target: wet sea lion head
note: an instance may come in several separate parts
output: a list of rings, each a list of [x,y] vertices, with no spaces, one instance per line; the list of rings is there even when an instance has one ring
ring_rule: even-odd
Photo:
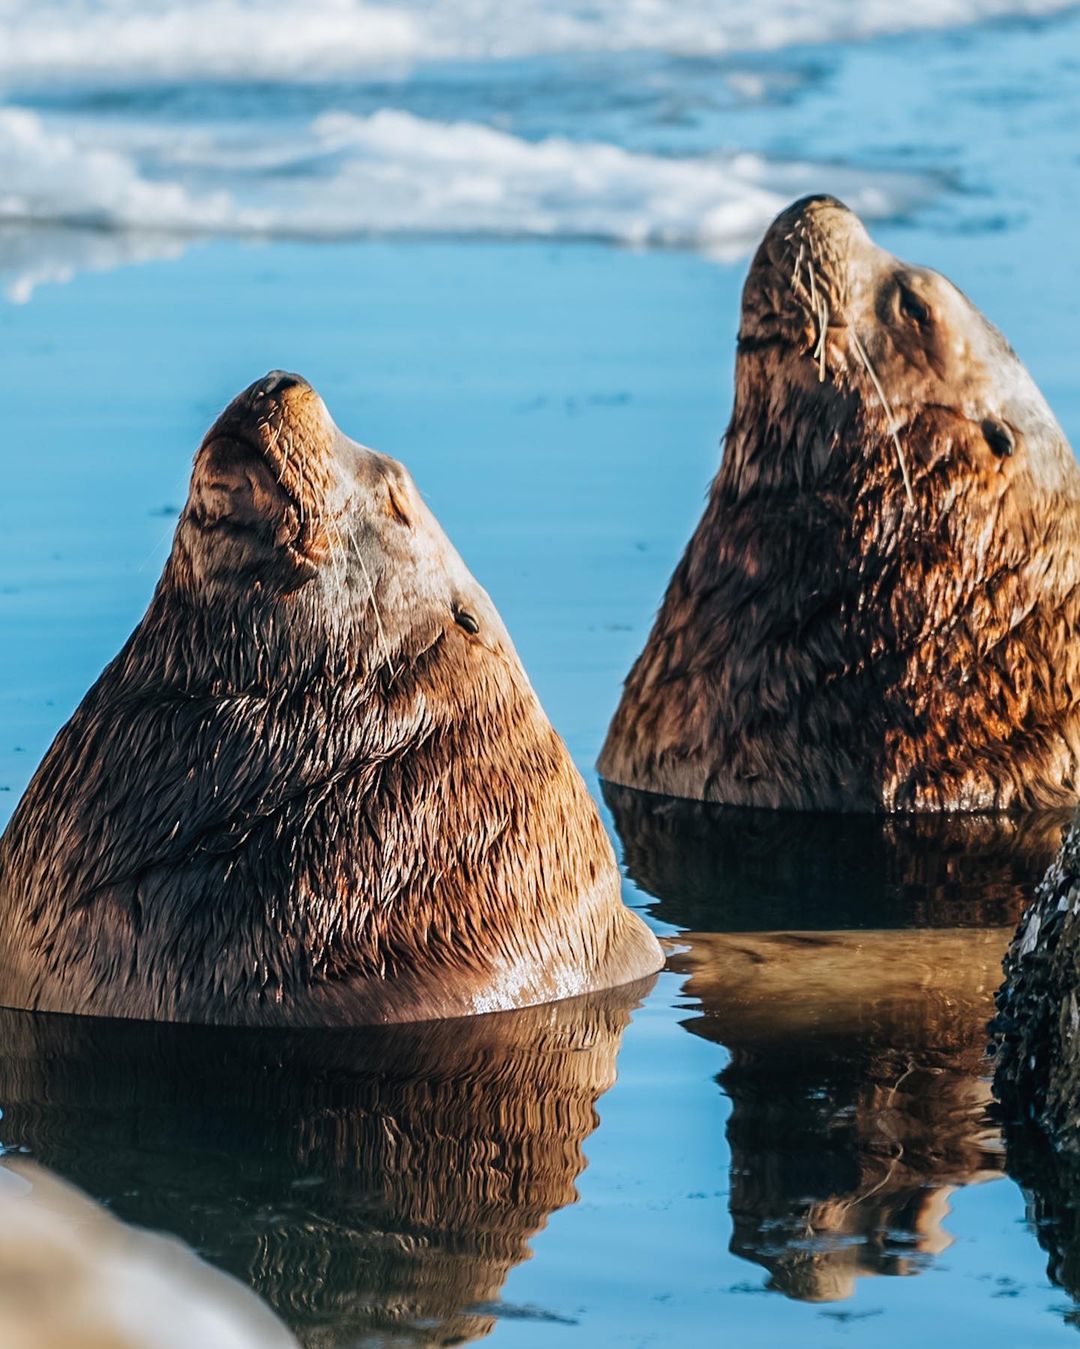
[[[338,660],[349,659],[361,670],[392,669],[447,639],[502,653],[510,643],[498,613],[448,540],[403,465],[348,438],[337,428],[319,394],[300,376],[275,370],[236,397],[210,429],[196,457],[190,495],[179,525],[172,580],[180,590],[209,604],[275,614],[274,638],[293,637],[296,648],[290,653],[302,662],[331,646]],[[288,627],[280,622],[283,602],[289,613]]]
[[[676,568],[650,636],[629,677],[600,759],[601,775],[622,786],[737,805],[822,810],[995,811],[1074,806],[1080,787],[1080,474],[1071,449],[1033,380],[999,331],[941,274],[900,261],[872,241],[857,216],[832,197],[809,197],[791,206],[771,225],[752,263],[744,291],[736,361],[735,396],[721,463],[700,522]]]
[[[1028,477],[1045,490],[1058,486],[1073,460],[1069,446],[1041,392],[1005,338],[950,280],[932,269],[904,262],[874,243],[856,214],[831,196],[812,196],[794,203],[775,220],[758,249],[745,286],[739,336],[738,398],[753,397],[763,364],[806,430],[775,446],[779,454],[756,465],[751,479],[792,472],[804,482],[860,467],[887,474],[893,487],[917,493],[920,479],[930,488],[945,468],[1004,485]],[[729,447],[742,449],[739,437],[729,437]]]

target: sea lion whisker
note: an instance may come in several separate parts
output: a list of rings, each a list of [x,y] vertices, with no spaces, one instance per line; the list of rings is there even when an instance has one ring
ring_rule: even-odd
[[[801,264],[798,271],[793,274],[791,280],[792,288],[800,302],[805,303],[811,295],[811,291],[803,277],[802,272],[802,265],[809,267],[809,261],[805,259],[800,254],[800,260]]]
[[[823,294],[821,301],[820,322],[820,328],[818,344],[819,374],[819,383],[824,383],[826,378],[826,341],[829,322],[829,311],[827,302]]]
[[[303,528],[306,519],[303,498],[303,474],[299,474],[298,490],[294,495],[288,488],[284,481],[289,464],[290,437],[284,437],[284,447],[280,455],[280,466],[277,478],[277,483],[285,489],[296,509],[300,526]],[[269,422],[263,424],[269,437],[268,449],[276,453],[282,440],[281,428]]]
[[[272,455],[276,455],[278,450],[279,428],[270,419],[262,419],[257,424],[257,430],[267,436],[266,451]],[[276,480],[279,485],[283,484],[288,462],[288,444],[286,444],[285,452],[280,458],[279,469]]]
[[[171,519],[164,527],[152,546],[135,568],[136,572],[141,574],[176,530],[176,525]]]
[[[865,369],[876,391],[888,419],[888,429],[894,443],[906,493],[909,504],[914,505],[914,496],[906,459],[892,408],[883,386],[865,348],[853,326],[849,325],[848,329],[854,349]]]
[[[806,269],[809,284],[802,283],[800,275],[800,283],[810,296],[810,308],[818,327],[817,338],[810,355],[818,362],[818,378],[820,383],[824,383],[826,378],[826,338],[830,312],[824,287],[819,289],[816,279],[812,249],[807,248]],[[800,262],[803,257],[803,246],[800,244]]]

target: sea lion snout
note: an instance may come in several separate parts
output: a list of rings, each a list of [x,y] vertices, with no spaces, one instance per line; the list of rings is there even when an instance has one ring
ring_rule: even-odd
[[[322,400],[310,383],[300,375],[274,369],[236,396],[219,416],[204,438],[203,450],[217,440],[230,439],[246,444],[268,459],[273,469],[287,471],[289,452],[295,452],[299,460],[308,461],[332,455],[336,429]]]
[[[796,200],[779,214],[768,231],[766,238],[778,234],[785,240],[789,234],[814,231],[824,235],[835,229],[849,229],[856,227],[865,234],[859,217],[839,199],[827,194],[815,194]]]
[[[413,523],[415,491],[405,470],[396,462],[348,438],[338,429],[318,392],[304,377],[291,372],[273,370],[236,396],[208,431],[195,460],[191,497],[184,518],[202,530],[223,529],[238,543],[238,531],[261,537],[275,550],[286,547],[308,567],[324,563],[345,531],[354,529],[357,514],[365,514],[374,504],[376,511],[404,524]]]
[[[381,490],[389,483],[400,499],[407,495],[407,472],[393,460],[349,438],[336,425],[319,393],[302,375],[274,369],[239,394],[215,422],[203,441],[203,451],[221,441],[235,442],[250,449],[265,462],[280,485],[287,491],[297,488],[303,510],[314,517],[340,509],[345,500]]]
[[[777,216],[762,240],[752,262],[744,289],[739,336],[739,350],[748,353],[779,342],[809,351],[816,347],[823,323],[826,329],[840,321],[848,302],[853,281],[864,282],[869,272],[877,272],[877,250],[858,216],[839,200],[825,194],[800,198]]]

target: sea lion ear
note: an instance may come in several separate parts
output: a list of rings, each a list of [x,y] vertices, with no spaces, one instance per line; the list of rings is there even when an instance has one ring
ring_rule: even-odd
[[[1016,449],[1016,437],[1010,426],[1002,420],[988,416],[981,424],[982,433],[990,449],[997,458],[1007,458],[1012,456]]]
[[[472,611],[459,601],[452,606],[453,617],[457,625],[470,635],[477,635],[480,631],[480,623]]]
[[[274,478],[265,462],[241,444],[227,440],[215,440],[204,446],[196,456],[187,513],[201,528],[210,529],[222,526],[255,532],[277,544],[283,544],[296,535],[295,513],[285,493]]]

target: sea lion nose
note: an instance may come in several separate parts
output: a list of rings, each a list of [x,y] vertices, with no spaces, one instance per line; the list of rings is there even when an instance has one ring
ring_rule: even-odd
[[[290,389],[299,387],[304,388],[310,388],[309,383],[301,376],[291,372],[280,370],[273,370],[253,386],[252,392],[266,396],[279,396]]]
[[[830,231],[845,222],[857,221],[856,217],[844,203],[829,194],[813,194],[795,201],[782,212],[774,223],[773,229],[785,235],[796,228]]]
[[[250,398],[278,398],[291,389],[310,389],[310,385],[302,375],[294,375],[292,370],[272,370],[261,379],[257,379],[247,391]]]
[[[788,209],[791,213],[801,215],[809,212],[812,208],[827,207],[845,211],[849,209],[840,200],[829,194],[811,194],[797,200]]]
[[[799,244],[806,244],[819,264],[827,257],[847,256],[850,249],[869,242],[869,238],[858,216],[840,200],[830,194],[812,194],[795,201],[776,217],[763,242],[764,253],[774,266],[790,271],[798,252]]]

